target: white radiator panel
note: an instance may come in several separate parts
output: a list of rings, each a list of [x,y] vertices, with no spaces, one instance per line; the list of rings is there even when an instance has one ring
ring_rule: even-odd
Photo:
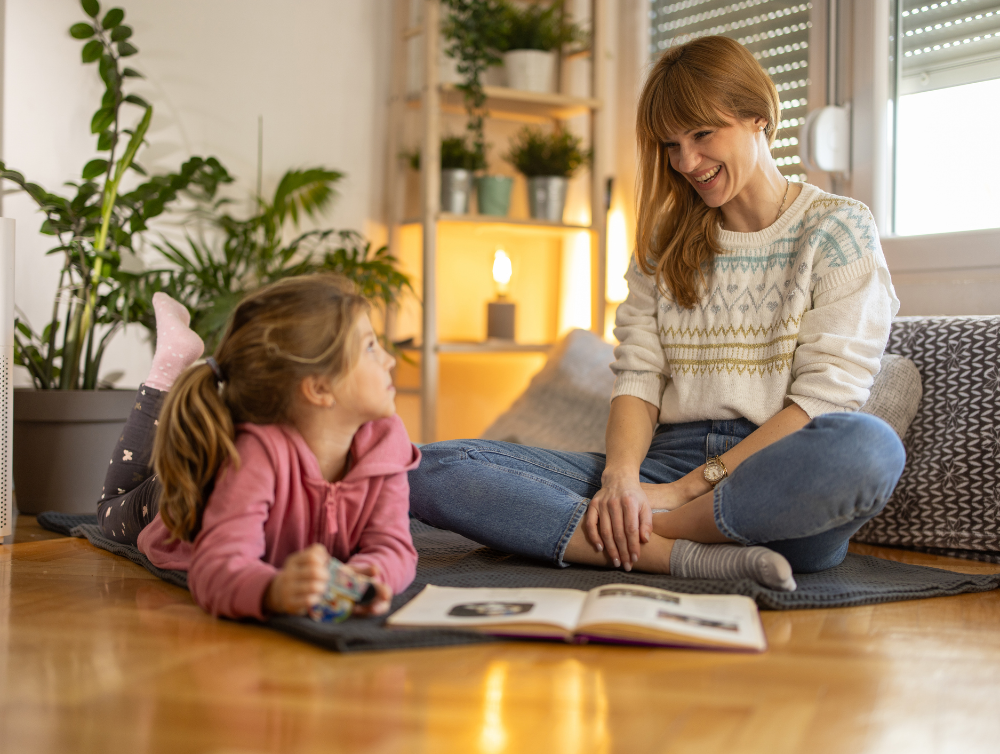
[[[13,532],[12,492],[13,480],[12,472],[13,398],[14,305],[14,264],[15,220],[7,218],[0,218],[0,537],[7,536]]]

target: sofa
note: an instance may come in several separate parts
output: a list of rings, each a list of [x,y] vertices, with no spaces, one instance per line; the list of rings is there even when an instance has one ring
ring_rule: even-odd
[[[886,419],[902,437],[908,455],[905,470],[885,510],[856,534],[855,541],[991,562],[1000,562],[1000,317],[903,317],[895,319],[881,370],[864,410]],[[534,377],[526,391],[484,433],[481,437],[563,450],[604,452],[604,435],[614,377],[608,365],[613,359],[613,347],[588,331],[573,330],[554,347],[544,368]]]

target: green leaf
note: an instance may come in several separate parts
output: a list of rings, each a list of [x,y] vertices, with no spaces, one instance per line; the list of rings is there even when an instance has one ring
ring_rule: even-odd
[[[111,149],[114,144],[114,133],[110,130],[106,130],[100,134],[97,147],[98,151],[107,151]]]
[[[127,41],[122,41],[118,43],[118,52],[121,57],[127,57],[137,53],[139,50]]]
[[[144,76],[139,72],[127,66],[122,72],[122,77],[129,77],[144,78]]]
[[[111,29],[119,25],[123,21],[125,14],[121,8],[112,8],[105,15],[102,21],[102,25],[104,29]]]
[[[108,53],[104,53],[99,64],[99,72],[102,79],[105,83],[110,91],[114,91],[117,84],[117,66],[114,57]]]
[[[115,110],[112,108],[102,108],[97,111],[93,117],[91,125],[91,133],[97,134],[106,130],[115,121]]]
[[[126,25],[121,25],[114,28],[110,36],[112,41],[115,42],[123,41],[131,36],[133,32],[132,28]]]
[[[137,172],[141,175],[146,176],[148,175],[147,171],[139,164],[133,161],[129,167]]]
[[[81,0],[81,5],[85,13],[91,17],[96,18],[100,11],[99,1],[95,0]]]
[[[91,40],[83,47],[81,55],[83,64],[92,63],[100,58],[104,48],[102,42],[99,40]]]
[[[150,106],[148,102],[138,95],[130,94],[125,97],[124,100],[125,101],[139,106],[145,108]]]
[[[95,33],[95,28],[90,24],[81,22],[74,24],[70,27],[70,33],[73,38],[81,40],[91,38]]]
[[[82,172],[82,177],[86,180],[90,180],[104,173],[107,169],[108,161],[104,159],[93,159],[86,164]]]

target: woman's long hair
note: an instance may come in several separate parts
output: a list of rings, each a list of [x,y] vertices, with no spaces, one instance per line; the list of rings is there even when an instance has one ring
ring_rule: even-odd
[[[283,279],[250,294],[237,306],[214,356],[225,380],[220,384],[211,365],[193,365],[180,376],[169,392],[160,415],[153,453],[155,470],[162,484],[159,513],[170,532],[179,539],[191,540],[200,528],[205,500],[220,466],[227,461],[237,467],[240,461],[235,444],[234,424],[241,422],[268,424],[288,422],[294,393],[304,377],[321,373],[338,379],[352,368],[359,352],[354,324],[369,304],[345,278],[327,273]]]
[[[716,230],[721,221],[721,209],[708,207],[691,184],[671,167],[665,144],[669,136],[702,126],[723,127],[738,119],[764,118],[769,146],[774,141],[781,109],[775,85],[750,52],[733,39],[709,35],[665,51],[653,68],[639,98],[636,127],[639,157],[636,194],[637,210],[636,258],[644,273],[655,276],[658,289],[665,295],[669,293],[681,307],[692,308],[698,302],[714,257],[719,251]]]

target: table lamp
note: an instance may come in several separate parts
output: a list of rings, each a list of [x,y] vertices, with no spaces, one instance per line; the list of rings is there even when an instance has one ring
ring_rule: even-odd
[[[512,270],[511,260],[504,250],[498,249],[495,254],[493,266],[493,277],[496,284],[497,294],[497,300],[488,303],[487,331],[487,337],[491,339],[514,340],[516,304],[507,300],[507,296]]]

